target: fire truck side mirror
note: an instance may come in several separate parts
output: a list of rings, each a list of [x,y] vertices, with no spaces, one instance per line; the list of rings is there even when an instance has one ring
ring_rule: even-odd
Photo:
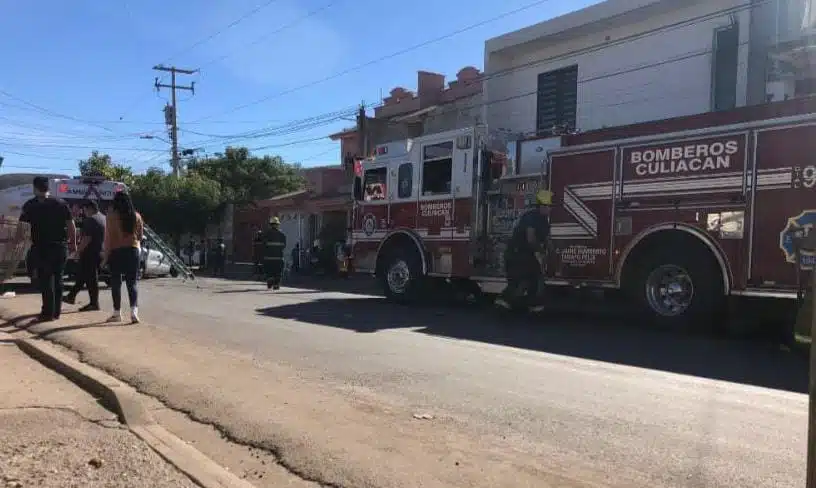
[[[357,201],[362,201],[364,198],[362,184],[362,180],[359,176],[355,176],[354,180],[353,189],[354,199]]]

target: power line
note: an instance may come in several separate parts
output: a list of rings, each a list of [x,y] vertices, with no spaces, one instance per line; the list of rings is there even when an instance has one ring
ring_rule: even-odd
[[[253,16],[262,10],[279,1],[280,0],[269,0],[264,3],[247,12],[225,26],[209,35],[195,42],[168,58],[164,63],[168,63],[173,59],[192,50],[201,45],[211,40],[247,19]]]
[[[11,99],[33,108],[41,112],[55,117],[64,119],[97,127],[109,132],[116,132],[111,129],[88,121],[71,116],[65,115],[43,107],[18,97],[4,90],[0,89],[0,93]]]
[[[9,146],[16,146],[40,148],[71,149],[95,150],[106,151],[135,151],[160,152],[162,153],[167,152],[163,149],[152,149],[129,147],[105,147],[93,146],[73,145],[51,144],[36,144],[25,142],[12,142],[14,143],[0,141],[0,145]]]
[[[292,121],[286,124],[270,127],[264,129],[229,135],[210,134],[209,136],[219,136],[193,142],[189,145],[206,145],[216,142],[224,143],[233,141],[255,139],[271,137],[276,137],[309,130],[330,124],[343,119],[353,114],[357,109],[355,106],[349,108],[340,110],[303,119]],[[191,132],[188,129],[183,132]]]
[[[327,4],[306,13],[302,16],[272,31],[249,43],[240,47],[243,49],[256,45],[284,31],[296,26],[303,21],[328,9],[337,3],[335,0]],[[200,65],[203,67],[225,60],[233,55],[228,53],[209,60]]]
[[[320,141],[322,140],[324,141],[328,138],[325,136],[317,137],[306,139],[277,144],[258,147],[249,149],[251,151],[258,151],[276,148],[287,147],[312,142]]]
[[[224,115],[286,95],[321,84],[386,60],[394,58],[463,33],[541,5],[552,0],[539,0],[504,13],[459,29],[452,32],[417,44],[390,54],[369,61],[344,70],[312,82],[277,93],[267,96],[245,104],[239,105],[226,111],[197,119],[197,121],[205,120],[220,115]]]
[[[186,53],[211,40],[267,7],[280,0],[270,0],[265,3],[256,7],[228,24],[222,28],[217,30],[211,34],[189,45],[166,59],[160,64],[166,64],[182,54]],[[120,121],[134,108],[140,104],[146,97],[140,94],[134,101],[120,116]],[[160,82],[165,82],[164,77],[161,77]]]

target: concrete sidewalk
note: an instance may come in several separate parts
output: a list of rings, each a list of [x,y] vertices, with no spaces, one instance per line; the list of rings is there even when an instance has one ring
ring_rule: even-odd
[[[69,487],[193,487],[198,486],[163,459],[117,421],[116,416],[99,405],[97,400],[66,379],[27,356],[10,339],[8,334],[0,333],[0,488],[44,487],[62,488]]]

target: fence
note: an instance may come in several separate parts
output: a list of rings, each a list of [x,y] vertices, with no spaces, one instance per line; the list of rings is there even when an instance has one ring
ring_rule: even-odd
[[[4,283],[13,278],[21,263],[25,257],[25,253],[30,239],[30,228],[29,224],[20,222],[16,219],[12,218],[2,218],[0,221],[0,283]]]

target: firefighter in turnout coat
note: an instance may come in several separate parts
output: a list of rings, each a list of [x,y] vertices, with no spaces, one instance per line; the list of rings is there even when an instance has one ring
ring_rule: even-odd
[[[261,235],[263,275],[266,281],[267,288],[278,290],[280,286],[281,279],[284,268],[284,251],[286,244],[286,236],[280,230],[280,219],[277,217],[272,217],[269,222],[269,228]]]
[[[543,264],[550,246],[550,227],[549,216],[552,203],[552,192],[545,190],[539,190],[535,198],[534,207],[523,214],[516,225],[504,255],[505,267],[508,285],[496,301],[497,306],[509,309],[513,308],[526,309],[532,312],[539,312],[544,308],[537,302]]]

